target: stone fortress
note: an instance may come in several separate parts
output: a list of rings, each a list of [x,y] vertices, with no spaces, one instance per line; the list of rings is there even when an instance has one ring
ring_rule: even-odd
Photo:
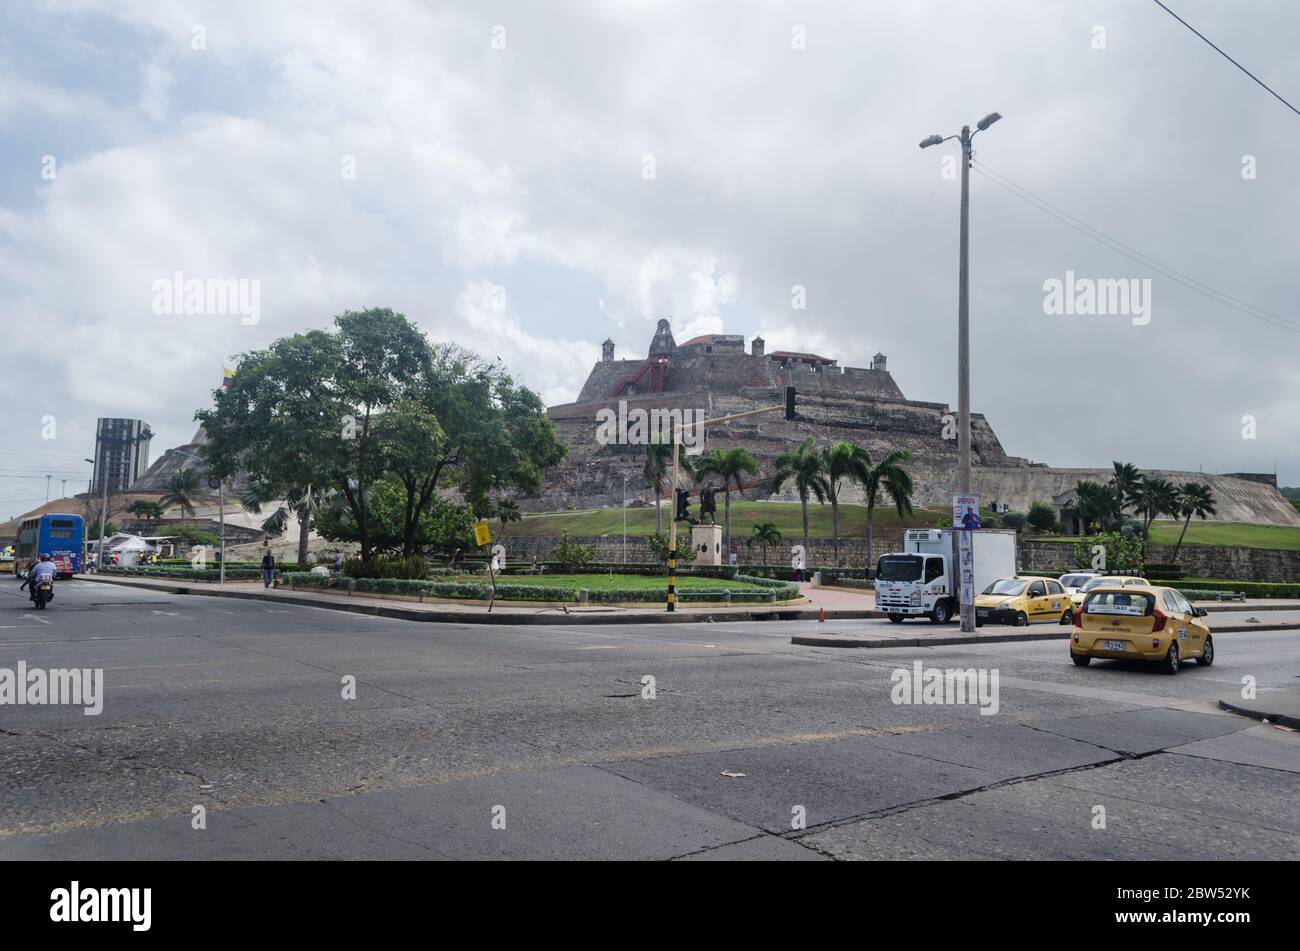
[[[551,407],[547,413],[570,450],[564,462],[547,473],[542,494],[519,501],[526,511],[550,511],[622,505],[625,476],[629,500],[654,501],[643,477],[644,445],[603,444],[595,438],[601,410],[664,410],[704,410],[710,418],[782,403],[785,385],[797,387],[797,419],[788,422],[779,411],[708,428],[704,448],[744,446],[759,460],[760,478],[746,485],[745,499],[795,499],[792,489],[774,496],[767,481],[776,457],[812,435],[820,445],[846,439],[866,447],[874,458],[894,449],[911,450],[916,506],[950,505],[957,467],[957,440],[943,438],[945,415],[957,413],[948,404],[908,400],[886,367],[886,356],[877,353],[869,368],[841,367],[836,360],[809,353],[766,351],[762,337],[755,337],[747,352],[743,336],[712,334],[676,344],[668,320],[660,320],[645,357],[616,360],[614,341],[608,340],[575,402]],[[1057,502],[1082,479],[1104,482],[1110,477],[1110,460],[1097,469],[1059,469],[1008,454],[985,417],[972,412],[973,488],[986,504],[995,499],[1023,512],[1035,501]],[[1278,492],[1273,474],[1216,475],[1162,470],[1143,470],[1177,482],[1198,480],[1211,486],[1218,506],[1214,520],[1300,526],[1300,513]],[[855,489],[845,493],[842,502],[861,501]]]

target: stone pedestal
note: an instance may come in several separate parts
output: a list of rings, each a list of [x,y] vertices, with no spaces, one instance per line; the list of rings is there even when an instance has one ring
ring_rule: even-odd
[[[723,564],[723,553],[721,548],[722,538],[722,526],[707,524],[692,526],[692,543],[695,554],[694,565],[718,566]]]

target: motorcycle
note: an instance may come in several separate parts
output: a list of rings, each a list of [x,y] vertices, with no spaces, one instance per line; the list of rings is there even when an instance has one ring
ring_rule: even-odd
[[[36,609],[41,610],[45,609],[46,604],[52,600],[53,594],[53,586],[51,581],[42,581],[36,584],[35,601]]]

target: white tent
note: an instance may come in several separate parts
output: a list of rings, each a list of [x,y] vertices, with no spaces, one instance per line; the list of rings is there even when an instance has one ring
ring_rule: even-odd
[[[121,542],[109,546],[109,550],[118,553],[119,557],[118,564],[122,566],[132,566],[137,564],[141,553],[151,552],[155,549],[141,537],[127,534]]]

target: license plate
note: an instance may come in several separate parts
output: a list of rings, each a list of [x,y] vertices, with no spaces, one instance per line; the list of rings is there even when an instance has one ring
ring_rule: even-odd
[[[1126,641],[1107,640],[1103,642],[1104,649],[1111,651],[1126,651]]]
[[[988,609],[977,609],[977,617],[985,618],[988,617],[989,613]]]

